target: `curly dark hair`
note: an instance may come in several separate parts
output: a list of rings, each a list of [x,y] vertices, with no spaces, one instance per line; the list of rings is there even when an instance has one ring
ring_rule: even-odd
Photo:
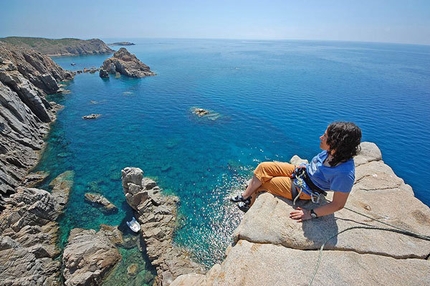
[[[350,159],[357,154],[360,150],[360,143],[362,135],[361,130],[358,126],[351,122],[333,122],[328,126],[327,131],[327,143],[330,147],[330,151],[334,150],[333,158],[330,162],[330,166],[335,166],[340,163],[344,162]]]

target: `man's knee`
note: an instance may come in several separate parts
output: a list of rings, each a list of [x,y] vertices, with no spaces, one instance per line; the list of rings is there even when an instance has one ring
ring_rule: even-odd
[[[273,162],[263,162],[259,164],[258,164],[256,168],[256,170],[265,170],[269,169],[273,167]]]

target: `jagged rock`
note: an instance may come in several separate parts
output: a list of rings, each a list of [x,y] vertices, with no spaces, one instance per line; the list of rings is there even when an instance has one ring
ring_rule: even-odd
[[[43,138],[48,134],[49,124],[55,117],[55,113],[60,107],[45,100],[46,94],[60,91],[59,81],[73,79],[73,74],[65,71],[57,65],[48,57],[34,51],[11,47],[0,42],[0,55],[1,59],[0,68],[0,102],[2,106],[0,111],[0,211],[5,207],[3,198],[10,196],[21,183],[29,170],[35,166],[38,160],[40,151],[44,148]]]
[[[71,183],[64,183],[60,189],[55,183],[56,194],[51,194],[44,190],[33,188],[27,188],[21,187],[17,188],[17,192],[6,199],[6,207],[0,215],[0,279],[2,285],[61,285],[60,275],[61,265],[57,258],[60,254],[60,250],[57,247],[58,234],[59,228],[56,220],[63,210],[64,205],[67,201],[71,186]]]
[[[104,61],[101,69],[105,70],[109,73],[114,74],[119,73],[126,76],[138,78],[155,75],[155,73],[151,71],[149,67],[143,63],[134,55],[130,53],[124,48],[120,48],[112,57]]]
[[[49,174],[45,172],[39,171],[40,172],[31,173],[24,177],[23,186],[28,187],[34,187],[44,181],[49,175]]]
[[[106,198],[103,195],[95,193],[85,193],[85,199],[90,202],[96,205],[96,206],[100,206],[103,212],[109,213],[117,211],[117,207],[113,204]]]
[[[64,267],[63,274],[65,280],[64,284],[67,286],[72,285],[99,285],[103,279],[121,258],[119,251],[102,230],[98,232],[94,230],[86,230],[77,228],[71,230],[67,245],[64,250],[62,259]]]
[[[310,285],[312,278],[315,285],[388,285],[426,285],[430,283],[430,265],[428,258],[430,251],[430,209],[413,196],[412,188],[396,176],[390,167],[384,164],[380,151],[374,143],[362,142],[360,154],[355,158],[356,172],[356,181],[345,208],[331,215],[299,223],[289,218],[289,214],[293,208],[291,201],[276,197],[268,193],[261,194],[247,213],[233,235],[235,244],[227,250],[227,256],[221,265],[214,265],[206,275],[190,274],[179,277],[170,285]],[[298,206],[309,209],[317,206],[311,202],[298,201]],[[399,230],[422,235],[428,240],[402,234]],[[318,264],[319,248],[324,245],[320,264]],[[300,162],[301,158],[295,157],[296,162]],[[317,268],[316,277],[312,275]],[[395,230],[387,232],[387,228]]]
[[[143,177],[143,171],[138,168],[128,167],[122,170],[122,181],[123,189],[127,202],[137,213],[137,219],[141,223],[142,235],[147,247],[147,253],[152,265],[156,267],[157,271],[157,276],[155,285],[168,285],[177,277],[183,274],[192,272],[203,273],[203,267],[189,259],[188,255],[181,249],[173,245],[173,233],[175,229],[177,210],[176,205],[180,199],[173,196],[165,196],[161,194],[160,190],[155,181]]]
[[[109,74],[106,70],[102,69],[100,69],[99,74],[100,77],[103,78],[109,78]]]

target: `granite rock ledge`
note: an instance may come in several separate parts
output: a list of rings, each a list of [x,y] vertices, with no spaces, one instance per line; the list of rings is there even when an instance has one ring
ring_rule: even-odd
[[[288,214],[293,208],[291,202],[267,193],[261,194],[248,212],[243,216],[243,220],[233,234],[234,244],[227,249],[227,256],[221,264],[216,264],[204,275],[195,273],[183,275],[173,281],[172,286],[185,285],[366,285],[430,285],[430,241],[421,239],[381,229],[400,229],[430,237],[430,211],[428,207],[415,198],[411,187],[395,175],[391,168],[384,163],[379,149],[374,143],[362,142],[362,152],[355,157],[356,173],[356,183],[345,208],[333,215],[299,223],[289,219]],[[315,207],[313,203],[300,201],[298,205],[308,209]],[[319,249],[325,242],[325,248],[320,254]],[[321,264],[317,263],[321,253]],[[364,227],[359,229],[351,227]]]

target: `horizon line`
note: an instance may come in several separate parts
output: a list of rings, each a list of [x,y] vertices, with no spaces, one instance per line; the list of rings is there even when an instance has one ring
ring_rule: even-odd
[[[93,39],[125,39],[123,40],[132,39],[158,39],[187,40],[220,40],[243,41],[268,41],[266,42],[275,41],[297,41],[320,42],[333,42],[356,43],[362,43],[385,44],[407,45],[424,46],[430,46],[430,44],[419,43],[401,42],[378,41],[366,40],[346,40],[324,39],[311,39],[289,38],[280,39],[280,38],[269,39],[255,38],[236,38],[196,37],[197,38],[189,37],[117,37],[113,36],[105,37],[90,37],[86,38],[74,37],[69,37],[69,36],[54,38],[56,37],[32,36],[20,36],[12,35],[10,36],[4,36],[0,37],[0,39],[5,38],[10,38],[14,37],[19,38],[36,38],[53,40],[68,39],[88,40]]]

